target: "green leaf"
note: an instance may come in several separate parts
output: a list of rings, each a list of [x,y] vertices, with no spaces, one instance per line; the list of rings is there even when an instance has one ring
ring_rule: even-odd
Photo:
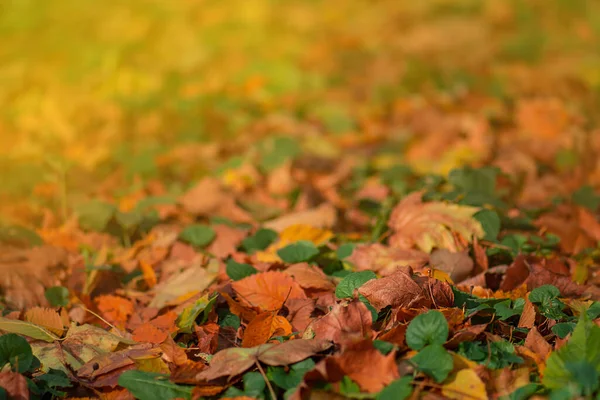
[[[523,312],[524,305],[525,301],[521,298],[514,300],[514,303],[509,299],[497,303],[493,306],[496,314],[500,320],[506,320],[514,316],[519,315]]]
[[[526,385],[519,388],[513,392],[508,396],[508,400],[526,400],[528,399],[539,390],[543,387],[540,385],[535,383],[531,383]]]
[[[216,300],[217,296],[210,298],[208,294],[206,294],[191,305],[185,308],[179,316],[177,320],[177,325],[182,333],[192,333],[192,328],[194,323],[200,314],[201,313],[205,314],[200,322],[201,325],[205,321]]]
[[[360,386],[349,377],[345,375],[340,382],[340,389],[339,387],[340,394],[345,395],[349,395],[359,393],[361,392],[360,387]]]
[[[262,394],[266,387],[265,380],[259,372],[248,372],[243,375],[242,379],[244,386],[244,395],[251,397],[258,397]]]
[[[412,376],[403,376],[403,377],[394,381],[378,393],[375,400],[403,400],[407,398],[411,395],[413,391],[412,382]]]
[[[180,239],[184,241],[197,248],[201,248],[211,243],[214,239],[216,235],[215,231],[211,227],[207,225],[201,224],[194,224],[186,227],[179,235]]]
[[[96,200],[91,201],[75,207],[75,211],[78,216],[80,226],[85,229],[99,232],[105,230],[108,223],[115,214],[117,210],[115,206],[113,205]]]
[[[550,319],[558,320],[566,317],[562,310],[565,308],[565,304],[561,302],[557,297],[561,295],[559,289],[552,285],[544,285],[537,288],[533,289],[529,295],[529,300],[538,306],[540,313]]]
[[[282,389],[287,390],[298,387],[302,381],[304,374],[314,368],[316,362],[309,358],[307,359],[291,365],[288,372],[282,367],[269,367],[267,375],[270,381],[274,382],[279,387]]]
[[[442,345],[446,342],[449,332],[448,324],[444,316],[440,311],[432,310],[415,317],[410,323],[406,332],[406,342],[411,349],[415,350],[419,350],[429,345],[435,344]]]
[[[152,400],[162,400],[178,398],[188,399],[191,397],[192,387],[183,386],[177,385],[169,381],[167,376],[162,374],[133,370],[129,370],[122,373],[118,380],[118,384],[131,392],[137,399]]]
[[[559,337],[559,338],[564,339],[568,334],[572,333],[576,326],[576,324],[572,322],[565,322],[563,323],[558,323],[553,326],[552,325],[551,331]]]
[[[248,264],[243,263],[239,263],[232,259],[229,259],[226,264],[226,273],[233,281],[237,281],[254,274],[258,272],[254,267]]]
[[[588,364],[598,373],[600,373],[600,328],[583,313],[582,313],[578,322],[567,344],[551,354],[547,361],[547,366],[544,374],[543,383],[547,388],[556,389],[574,384],[578,385],[577,379],[567,367],[571,363],[571,370],[576,370],[580,367],[574,366],[584,362]]]
[[[309,261],[319,253],[319,251],[315,244],[309,241],[298,241],[287,246],[277,251],[278,256],[285,262],[290,264],[304,262]]]
[[[411,358],[411,361],[415,363],[418,369],[433,378],[436,382],[440,383],[444,381],[452,370],[453,368],[453,358],[441,344],[430,344],[419,351],[415,356]]]
[[[44,243],[43,239],[34,231],[21,226],[13,225],[6,225],[0,224],[0,243],[13,244],[19,246],[19,245],[32,246],[39,246]]]
[[[49,303],[54,307],[64,307],[68,305],[69,301],[69,290],[62,286],[56,286],[48,288],[45,292],[45,296]]]
[[[490,241],[496,241],[500,232],[501,226],[501,222],[500,218],[496,212],[491,210],[484,209],[474,214],[473,217],[480,222],[484,230],[485,234],[484,239]]]
[[[396,346],[392,343],[380,340],[373,340],[373,345],[378,351],[384,355],[385,355],[389,354],[394,348]]]
[[[342,260],[348,257],[353,253],[354,249],[357,246],[353,243],[345,243],[341,245],[340,246],[336,252],[338,259]]]
[[[237,330],[240,326],[241,325],[241,321],[239,317],[237,315],[229,313],[227,313],[222,316],[219,313],[219,320],[218,324],[222,327],[231,327]]]
[[[278,235],[276,231],[269,229],[261,228],[253,235],[244,239],[242,242],[242,248],[247,252],[251,254],[257,251],[261,251],[266,249],[270,245],[277,239]]]
[[[48,342],[53,342],[60,339],[57,336],[44,328],[40,326],[24,321],[8,319],[0,316],[0,330],[8,332],[15,333],[30,337],[35,339],[42,340]]]
[[[370,280],[377,278],[376,274],[372,271],[361,271],[352,273],[344,277],[337,286],[335,292],[337,298],[349,298],[353,297],[355,290],[359,288],[365,283]]]
[[[547,302],[551,300],[560,296],[560,290],[552,285],[544,285],[539,287],[532,290],[529,295],[529,300],[533,303],[541,304],[542,303]]]
[[[572,199],[574,203],[587,208],[590,210],[595,212],[600,206],[600,196],[596,194],[592,186],[586,185],[580,188],[572,194]]]
[[[480,363],[491,369],[500,369],[511,365],[512,364],[519,364],[523,363],[523,359],[515,355],[515,351],[514,347],[510,342],[504,341],[498,341],[494,342],[490,342],[487,344],[481,344],[477,342],[464,342],[459,345],[458,353],[473,361]]]
[[[27,372],[32,365],[33,359],[32,349],[27,340],[20,336],[13,333],[11,333],[0,336],[0,370],[7,364],[10,364],[13,371],[21,373]]]

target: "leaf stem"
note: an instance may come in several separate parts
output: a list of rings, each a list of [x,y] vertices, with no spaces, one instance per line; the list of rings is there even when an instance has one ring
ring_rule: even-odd
[[[261,366],[259,361],[257,359],[256,364],[257,366],[259,371],[263,378],[269,390],[272,400],[276,400],[278,398],[277,397],[273,388],[264,371]]]

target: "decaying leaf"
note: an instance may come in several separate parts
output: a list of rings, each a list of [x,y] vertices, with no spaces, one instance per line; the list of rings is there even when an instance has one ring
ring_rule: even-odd
[[[236,293],[240,301],[251,306],[260,308],[266,311],[273,311],[281,308],[286,300],[306,298],[304,291],[292,277],[284,273],[275,271],[271,271],[262,273],[255,274],[238,281],[232,283],[232,286]]]
[[[461,251],[463,247],[456,239],[453,234],[459,234],[464,239],[470,242],[474,237],[482,238],[485,234],[481,225],[473,216],[479,209],[475,207],[464,206],[440,202],[434,202],[424,203],[421,199],[422,194],[417,192],[405,197],[394,209],[387,224],[394,232],[390,239],[390,246],[402,249],[408,249],[417,248],[427,253],[431,252],[434,247],[445,249],[455,252]]]

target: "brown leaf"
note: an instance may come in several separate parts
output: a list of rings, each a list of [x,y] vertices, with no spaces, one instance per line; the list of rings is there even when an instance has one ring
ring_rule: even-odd
[[[241,374],[253,365],[258,361],[273,366],[289,365],[303,360],[315,354],[326,350],[332,346],[331,342],[324,340],[305,340],[297,339],[275,344],[271,343],[261,345],[251,348],[230,348],[216,353],[211,360],[209,368],[197,374],[196,379],[199,381],[208,381],[225,376],[232,377]]]
[[[552,351],[552,347],[544,338],[539,332],[536,327],[532,327],[529,331],[525,340],[524,346],[531,350],[539,356],[545,361],[549,356]]]
[[[20,309],[48,304],[44,294],[46,288],[53,286],[60,285],[60,280],[63,276],[66,269],[67,259],[67,252],[61,248],[44,245],[23,250],[11,247],[0,246],[0,286],[7,302],[14,307]]]
[[[372,327],[372,317],[370,312],[364,304],[356,299],[351,302],[346,304],[337,304],[332,307],[328,314],[312,322],[305,331],[305,335],[309,334],[313,332],[316,339],[326,339],[339,343],[354,338],[369,338],[373,336]]]
[[[22,375],[15,372],[7,371],[5,372],[0,372],[0,387],[4,389],[9,399],[14,400],[29,400],[29,391],[26,378]]]
[[[444,249],[437,249],[432,252],[430,256],[430,265],[434,268],[445,272],[450,275],[453,282],[460,282],[468,277],[473,270],[474,264],[473,260],[469,256],[467,251],[459,252],[454,252]]]
[[[266,311],[272,311],[281,308],[287,299],[306,298],[305,293],[294,279],[285,273],[277,271],[270,271],[252,275],[231,284],[241,301],[252,306],[258,307]]]
[[[49,308],[35,307],[30,309],[25,313],[24,320],[43,327],[48,330],[54,333],[58,336],[62,336],[64,329],[63,321],[60,315],[54,310]]]
[[[307,263],[300,263],[289,266],[284,272],[293,276],[295,281],[302,287],[307,289],[328,290],[333,290],[335,286],[328,276],[319,268],[312,266]]]
[[[202,180],[182,196],[179,198],[179,202],[187,212],[197,215],[206,215],[218,209],[223,199],[227,197],[219,180],[214,178],[207,177]]]
[[[400,269],[392,275],[386,277],[369,281],[359,288],[358,292],[368,299],[372,306],[379,311],[387,306],[408,308],[431,305],[431,301],[425,290],[411,278],[409,271]]]
[[[214,225],[212,226],[216,234],[215,238],[207,248],[208,252],[214,255],[218,258],[225,258],[236,252],[237,247],[239,246],[242,240],[246,237],[246,233],[239,229],[222,224]]]
[[[407,348],[405,341],[406,332],[408,325],[404,324],[399,324],[387,331],[379,335],[376,339],[386,341],[392,343],[396,345],[401,349]]]
[[[465,342],[473,342],[480,334],[484,332],[487,327],[487,324],[480,324],[466,327],[455,332],[451,339],[446,343],[445,347],[452,349],[458,347],[459,344]]]
[[[399,266],[404,267],[409,266],[415,269],[421,269],[429,260],[429,256],[425,253],[419,250],[409,249],[391,248],[378,243],[373,244],[360,245],[355,248],[352,254],[347,260],[353,264],[357,270],[371,270],[383,276],[393,274]]]
[[[374,347],[371,340],[361,340],[361,341],[349,343],[345,346],[341,355],[334,356],[338,364],[345,374],[358,384],[362,390],[370,393],[374,393],[378,392],[397,378],[399,377],[398,369],[395,359],[396,352],[394,350],[385,356]]]
[[[535,306],[530,302],[528,298],[526,298],[523,310],[519,319],[518,326],[520,328],[525,328],[532,329],[535,324],[536,313]]]
[[[289,313],[288,318],[292,326],[294,331],[299,332],[303,332],[310,323],[312,319],[311,316],[315,308],[315,304],[314,300],[310,299],[292,299],[285,303]]]
[[[455,238],[453,233],[457,233],[465,239],[470,242],[473,237],[481,238],[485,235],[482,226],[473,216],[479,209],[475,207],[464,206],[440,202],[422,203],[422,193],[416,192],[405,197],[393,210],[387,225],[394,231],[389,240],[390,246],[405,249],[417,248],[429,254],[434,247],[443,248],[456,252],[465,248]]]
[[[293,225],[300,224],[310,225],[316,228],[332,228],[335,224],[337,220],[337,212],[334,206],[328,203],[323,203],[323,204],[313,209],[292,213],[267,222],[263,225],[267,228],[280,232]]]
[[[282,330],[281,336],[286,336],[292,333],[292,328],[289,322],[284,317],[276,315],[275,312],[268,311],[258,315],[250,322],[246,328],[242,342],[242,346],[247,348],[266,343],[274,334],[278,330]]]

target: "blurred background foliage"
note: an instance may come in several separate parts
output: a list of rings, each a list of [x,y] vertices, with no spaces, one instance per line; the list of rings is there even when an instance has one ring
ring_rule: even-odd
[[[591,0],[430,0],[426,1],[372,0],[327,1],[323,0],[127,0],[82,1],[4,0],[0,4],[0,212],[12,219],[25,219],[46,206],[67,208],[81,196],[93,197],[115,192],[121,196],[150,180],[161,180],[174,195],[240,149],[263,146],[262,137],[288,135],[295,130],[311,131],[304,147],[328,155],[340,152],[333,141],[324,146],[323,138],[368,134],[371,121],[381,121],[404,98],[442,93],[451,99],[469,90],[509,103],[518,96],[551,94],[567,100],[595,122],[600,81],[600,2]],[[291,152],[295,145],[279,141]],[[398,136],[411,137],[399,127]]]

